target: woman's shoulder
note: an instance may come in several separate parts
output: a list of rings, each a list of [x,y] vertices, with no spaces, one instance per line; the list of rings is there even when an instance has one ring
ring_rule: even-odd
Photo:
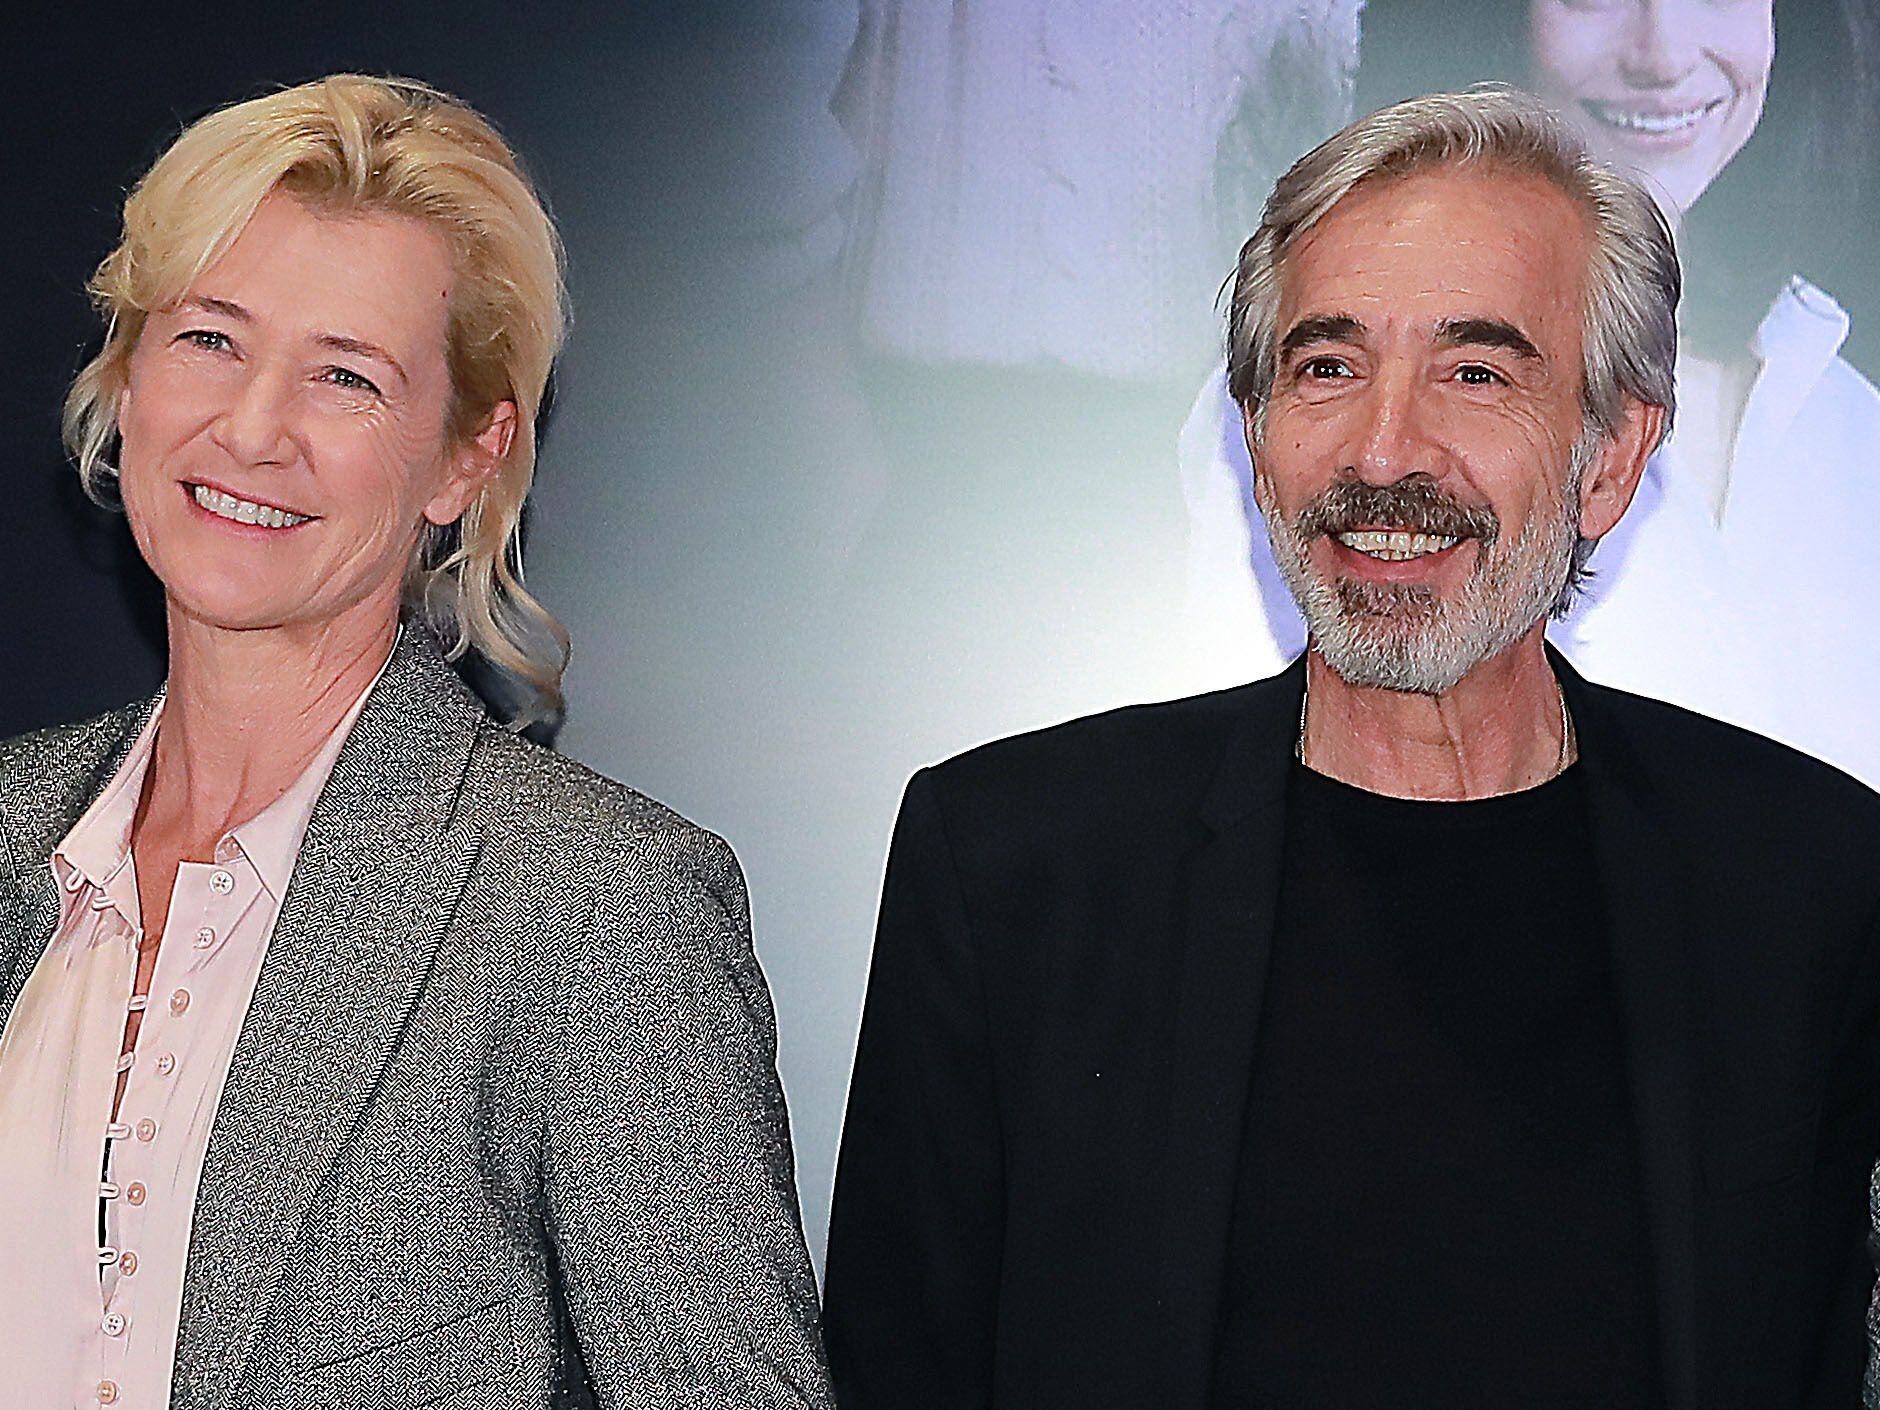
[[[1871,379],[1843,355],[1852,325],[1852,313],[1824,289],[1799,275],[1792,277],[1774,299],[1756,334],[1755,349],[1766,370],[1779,377],[1800,377],[1808,386],[1807,414],[1798,418],[1798,425],[1818,428],[1824,416],[1830,423],[1851,418],[1869,427],[1880,418],[1880,395]]]
[[[532,852],[548,852],[565,861],[580,858],[617,862],[628,856],[646,862],[663,856],[692,867],[735,864],[724,841],[670,807],[575,760],[494,725],[484,730],[470,768],[463,803],[489,838]]]
[[[494,725],[482,732],[457,807],[457,817],[478,832],[478,873],[504,897],[502,905],[562,915],[567,923],[553,928],[575,952],[595,943],[634,952],[621,963],[672,965],[689,957],[722,964],[725,935],[748,934],[748,898],[740,865],[726,841],[651,797]],[[602,914],[615,921],[596,929],[591,919]],[[700,946],[680,943],[685,934],[702,940]],[[703,917],[717,917],[708,924],[692,924]]]
[[[1824,375],[1824,388],[1834,405],[1869,426],[1880,424],[1880,390],[1866,373],[1838,354],[1830,363]]]
[[[153,702],[144,700],[77,721],[45,727],[0,740],[0,796],[20,790],[40,790],[57,784],[62,778],[91,775],[114,749],[125,742],[147,718]]]
[[[58,838],[70,827],[123,756],[147,720],[154,702],[147,700],[80,721],[45,728],[0,740],[0,852],[12,852],[16,866],[28,858],[48,857]]]

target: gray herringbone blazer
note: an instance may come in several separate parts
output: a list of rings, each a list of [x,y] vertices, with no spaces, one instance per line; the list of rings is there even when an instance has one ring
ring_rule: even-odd
[[[285,1410],[289,1407],[706,1407],[829,1406],[813,1280],[801,1235],[785,1109],[774,1067],[774,1014],[752,947],[741,875],[727,846],[656,803],[511,735],[490,720],[422,631],[408,629],[342,751],[313,814],[214,1121],[191,1234],[172,1405],[197,1410]],[[109,778],[154,705],[0,743],[0,1022],[57,924],[50,852]]]

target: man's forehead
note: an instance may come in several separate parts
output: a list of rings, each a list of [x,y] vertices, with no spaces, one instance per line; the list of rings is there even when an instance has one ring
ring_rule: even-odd
[[[1402,172],[1388,171],[1367,176],[1344,194],[1298,238],[1300,244],[1338,222],[1388,211],[1395,221],[1432,214],[1495,215],[1508,213],[1511,207],[1549,206],[1559,213],[1573,212],[1570,224],[1584,224],[1585,214],[1577,200],[1545,174],[1496,161],[1458,161],[1437,163]]]
[[[1347,318],[1373,334],[1408,320],[1425,336],[1437,337],[1448,324],[1497,320],[1518,327],[1531,340],[1564,319],[1575,328],[1590,250],[1590,231],[1578,204],[1542,177],[1495,168],[1445,167],[1365,184],[1352,191],[1294,244],[1279,267],[1281,336],[1301,319]]]

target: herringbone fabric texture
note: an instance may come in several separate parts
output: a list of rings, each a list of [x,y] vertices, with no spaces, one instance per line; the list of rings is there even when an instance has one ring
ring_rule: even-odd
[[[652,801],[510,734],[491,722],[422,631],[408,628],[317,803],[214,1121],[192,1232],[172,1405],[197,1410],[519,1407],[594,1403],[611,1407],[829,1406],[814,1282],[802,1240],[769,993],[753,952],[742,877],[726,844]],[[0,1020],[5,1017],[57,921],[49,853],[108,777],[151,706],[0,743]]]

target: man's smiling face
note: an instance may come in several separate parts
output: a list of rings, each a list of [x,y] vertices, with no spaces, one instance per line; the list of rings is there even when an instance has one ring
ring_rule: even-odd
[[[1582,433],[1582,320],[1592,244],[1589,222],[1576,203],[1543,178],[1493,167],[1448,166],[1358,186],[1293,246],[1282,263],[1275,378],[1253,451],[1258,495],[1280,564],[1328,663],[1351,683],[1438,693],[1537,626],[1561,595],[1578,536],[1595,537],[1611,524],[1584,522],[1580,481],[1599,472],[1603,443]]]

